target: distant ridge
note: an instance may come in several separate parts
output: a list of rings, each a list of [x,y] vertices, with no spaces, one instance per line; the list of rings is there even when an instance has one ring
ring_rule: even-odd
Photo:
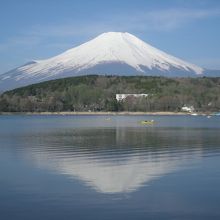
[[[183,106],[192,106],[196,112],[201,112],[206,113],[220,111],[220,101],[219,97],[220,91],[220,78],[202,77],[191,78],[187,77],[183,78],[177,78],[142,76],[110,76],[90,75],[88,76],[82,76],[59,79],[43,82],[5,92],[0,97],[0,112],[59,112],[63,111],[74,112],[106,112],[110,111],[119,112],[123,111],[128,112],[134,111],[145,112],[180,112]],[[117,101],[116,94],[138,94],[143,93],[149,95],[146,97],[128,97],[122,101]]]
[[[111,75],[141,75],[162,76],[173,77],[200,76],[204,74],[204,69],[195,65],[182,60],[153,47],[131,34],[119,32],[107,32],[109,33],[104,33],[93,39],[77,47],[71,49],[57,56],[44,60],[33,61],[4,74],[0,75],[0,91],[8,90],[39,82],[74,76],[94,74]]]

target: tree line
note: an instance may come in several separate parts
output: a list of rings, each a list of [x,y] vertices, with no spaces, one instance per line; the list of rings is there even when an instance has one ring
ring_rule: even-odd
[[[54,80],[36,84],[16,89],[3,93],[0,97],[0,112],[43,112],[48,111],[52,112],[67,111],[146,111],[150,112],[157,111],[180,111],[184,105],[193,106],[197,111],[208,112],[220,111],[220,78],[210,78],[206,77],[198,78],[173,78],[142,76],[105,76],[91,75]],[[145,93],[150,96],[137,98],[131,96],[120,102],[116,100],[115,95],[122,93],[136,93],[134,94]]]

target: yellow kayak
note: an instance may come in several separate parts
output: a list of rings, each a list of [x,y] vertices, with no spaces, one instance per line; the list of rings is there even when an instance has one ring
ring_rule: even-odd
[[[140,124],[147,125],[152,125],[156,122],[153,120],[144,120],[140,122],[142,123]]]

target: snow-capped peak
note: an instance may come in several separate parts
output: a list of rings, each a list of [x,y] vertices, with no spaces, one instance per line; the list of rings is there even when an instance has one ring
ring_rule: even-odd
[[[106,62],[118,62],[125,63],[132,67],[141,72],[146,72],[140,68],[143,66],[149,68],[149,69],[158,68],[162,70],[169,70],[170,66],[189,71],[193,71],[197,74],[202,74],[203,69],[195,65],[186,62],[174,57],[151,46],[133,35],[126,32],[125,33],[119,32],[108,32],[100,35],[94,39],[75,48],[69,50],[57,56],[50,59],[44,61],[42,64],[53,62],[55,65],[60,66],[60,62],[70,67],[76,68],[79,70],[85,69],[91,66]]]
[[[148,44],[131,34],[119,32],[108,32],[102,34],[91,40],[83,44],[69,50],[57,56],[44,60],[39,60],[31,62],[0,76],[0,89],[6,87],[13,88],[52,79],[63,78],[69,76],[92,74],[136,75],[136,74],[149,75],[180,76],[188,76],[199,75],[203,73],[203,69],[193,64],[191,64],[157,49]]]

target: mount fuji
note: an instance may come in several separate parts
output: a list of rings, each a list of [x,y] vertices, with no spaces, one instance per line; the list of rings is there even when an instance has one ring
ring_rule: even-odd
[[[162,76],[173,77],[200,76],[204,74],[204,69],[200,67],[182,60],[153,47],[131,34],[118,32],[107,32],[109,33],[104,33],[93,39],[83,44],[54,57],[44,60],[39,60],[30,62],[22,66],[0,75],[0,91],[4,91],[40,82],[67,77],[93,74],[112,75],[139,75]]]

